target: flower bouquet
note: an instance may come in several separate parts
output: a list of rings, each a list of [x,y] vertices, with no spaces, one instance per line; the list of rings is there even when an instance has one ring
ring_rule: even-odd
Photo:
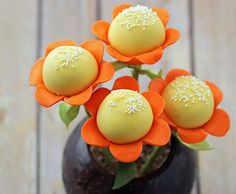
[[[214,146],[205,139],[209,134],[215,136],[224,136],[230,128],[230,119],[226,112],[218,107],[224,95],[214,83],[200,80],[184,69],[172,69],[164,76],[161,69],[158,73],[143,67],[144,64],[153,65],[160,60],[166,47],[175,43],[181,37],[176,29],[166,27],[170,16],[165,9],[157,8],[150,8],[139,5],[124,4],[117,5],[113,10],[111,23],[101,20],[94,23],[92,27],[92,33],[100,40],[88,40],[78,45],[74,41],[68,40],[57,41],[49,44],[45,52],[45,56],[39,59],[32,67],[29,80],[30,85],[36,86],[35,98],[43,107],[49,107],[63,100],[59,107],[59,115],[67,127],[79,114],[80,106],[84,106],[87,116],[79,124],[69,138],[65,149],[64,156],[63,178],[67,192],[71,194],[80,193],[178,193],[184,194],[190,192],[194,178],[194,171],[196,158],[193,150],[210,150]],[[115,72],[125,68],[131,69],[131,76],[127,75],[117,78],[114,82],[112,88],[103,87],[102,84],[111,80]],[[139,75],[149,76],[150,80],[145,91],[140,91],[139,82]],[[112,62],[104,61],[103,54],[105,44],[107,53],[117,60]],[[184,179],[177,176],[182,172]],[[178,177],[180,182],[174,183]],[[187,184],[184,188],[182,184]]]

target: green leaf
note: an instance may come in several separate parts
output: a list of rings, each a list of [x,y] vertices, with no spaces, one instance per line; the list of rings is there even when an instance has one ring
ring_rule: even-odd
[[[67,127],[68,127],[71,122],[75,119],[79,112],[80,107],[78,106],[73,106],[68,104],[64,102],[59,105],[59,115],[61,119]]]
[[[177,136],[180,142],[186,146],[187,147],[194,150],[201,151],[205,151],[214,149],[214,148],[213,144],[207,141],[206,140],[199,143],[192,144],[188,144],[182,141],[179,136]]]
[[[202,141],[202,142],[194,144],[188,144],[184,143],[185,145],[186,146],[194,150],[203,151],[211,150],[215,148],[214,147],[213,144],[207,141]]]
[[[136,167],[135,163],[122,163],[120,162],[118,167],[116,176],[114,184],[112,190],[117,189],[127,184],[128,183],[135,177],[136,173]]]

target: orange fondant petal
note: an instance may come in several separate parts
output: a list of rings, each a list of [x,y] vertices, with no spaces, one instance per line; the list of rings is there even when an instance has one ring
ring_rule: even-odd
[[[160,94],[162,94],[163,90],[166,88],[167,84],[168,83],[164,82],[166,81],[160,78],[156,78],[152,80],[151,81],[149,85],[149,90],[154,91]]]
[[[119,60],[120,61],[124,62],[128,62],[132,60],[134,58],[132,57],[125,56],[120,53],[114,49],[111,45],[108,45],[107,48],[107,52],[113,57]]]
[[[180,138],[185,142],[191,144],[198,143],[206,139],[207,135],[208,135],[206,131],[205,130],[200,128],[194,129],[189,129],[177,128],[178,133]]]
[[[166,30],[166,38],[164,44],[163,43],[162,48],[164,48],[171,45],[177,41],[180,37],[180,35],[179,31],[175,29],[170,28]]]
[[[164,120],[160,119],[154,119],[154,121],[151,129],[148,134],[144,137],[143,141],[147,144],[153,145],[156,146],[161,146],[167,144],[169,142],[171,135],[171,131],[169,126]]]
[[[102,41],[98,40],[90,40],[86,41],[80,44],[80,46],[90,52],[96,59],[98,64],[100,65],[102,62],[103,55],[104,51],[104,46]]]
[[[113,90],[122,89],[127,89],[137,91],[139,92],[139,85],[137,81],[137,80],[132,77],[128,76],[124,76],[122,77],[121,77],[115,80],[113,87],[112,91]]]
[[[142,151],[142,143],[143,142],[140,141],[136,142],[128,144],[115,144],[111,143],[109,149],[113,156],[119,161],[127,163],[132,162],[136,160],[137,160],[140,155]]]
[[[168,22],[169,18],[169,14],[167,10],[162,8],[152,8],[153,12],[154,10],[160,18],[162,22],[164,25],[165,27]]]
[[[111,80],[115,72],[114,68],[112,64],[108,62],[103,62],[101,65],[99,75],[96,81],[94,82],[93,87],[94,88],[99,84]]]
[[[42,84],[43,82],[42,71],[44,62],[44,58],[40,58],[33,66],[30,73],[29,82],[30,85],[35,85]]]
[[[175,128],[176,126],[174,122],[169,118],[165,112],[164,112],[160,115],[159,119],[160,118],[167,122],[171,127]]]
[[[90,114],[95,116],[97,113],[99,107],[101,103],[110,92],[111,91],[106,88],[100,88],[93,92],[93,93],[91,97],[87,103],[85,105],[86,109],[88,110]]]
[[[153,64],[160,60],[160,58],[161,58],[163,54],[163,50],[162,47],[159,47],[149,52],[135,56],[135,58],[137,58],[141,63],[146,64]]]
[[[64,96],[59,96],[52,93],[48,91],[44,85],[39,85],[36,90],[35,95],[35,97],[39,103],[41,105],[45,107],[49,107],[62,100],[63,100]]]
[[[230,120],[229,116],[224,110],[220,109],[216,109],[212,117],[208,122],[208,123],[203,126],[202,128],[203,128],[210,134],[216,136],[224,136],[228,131],[230,127]]]
[[[210,88],[213,94],[214,98],[215,107],[217,107],[219,105],[223,98],[223,94],[219,88],[213,83],[208,81],[205,81],[205,82]]]
[[[161,115],[161,112],[162,114],[165,106],[165,102],[163,98],[157,93],[153,91],[149,91],[147,92],[143,92],[142,94],[148,101],[151,106],[155,119],[156,118]]]
[[[98,38],[102,40],[106,43],[110,42],[108,40],[108,33],[110,25],[110,23],[102,20],[98,20],[100,21],[96,21],[92,26],[92,31],[94,35],[98,37]]]
[[[124,4],[121,4],[115,7],[112,11],[112,19],[113,19],[121,12],[125,9],[130,7],[133,5],[126,3],[122,3]]]
[[[48,44],[45,54],[46,57],[52,50],[53,50],[58,47],[63,46],[76,46],[76,43],[74,41],[70,40],[63,40],[61,41],[56,41]]]
[[[65,97],[64,101],[72,105],[76,105],[76,106],[86,103],[90,98],[92,94],[92,88],[90,85],[90,87],[78,94],[70,97]]]
[[[183,76],[191,76],[191,73],[183,69],[174,69],[170,70],[166,76],[165,80],[168,84],[174,80],[175,80],[176,77]]]
[[[100,133],[96,123],[96,118],[92,117],[90,119],[89,117],[82,127],[81,134],[82,137],[85,142],[90,145],[102,147],[106,147],[109,146],[109,141],[105,139],[101,133]]]

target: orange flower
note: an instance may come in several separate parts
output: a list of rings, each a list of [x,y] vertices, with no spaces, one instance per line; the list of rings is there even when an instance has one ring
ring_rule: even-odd
[[[150,91],[142,93],[142,95],[147,101],[150,105],[153,116],[153,120],[151,124],[151,128],[144,136],[137,140],[133,142],[125,143],[121,144],[115,143],[109,140],[104,136],[103,136],[98,127],[97,116],[101,103],[105,101],[103,100],[112,92],[106,88],[99,88],[93,93],[91,98],[85,105],[85,106],[92,116],[85,123],[82,128],[82,137],[88,144],[100,147],[109,147],[111,154],[118,160],[124,162],[131,162],[136,160],[140,155],[142,151],[142,144],[149,144],[155,146],[160,146],[164,145],[168,143],[170,139],[171,133],[169,126],[165,121],[159,118],[159,117],[163,111],[165,105],[164,101],[160,95],[155,92]],[[128,76],[123,77],[119,78],[115,81],[112,91],[118,91],[121,89],[126,89],[130,91],[139,91],[139,85],[137,81],[133,78]],[[121,123],[124,120],[120,120]]]
[[[209,120],[206,122],[201,126],[194,128],[184,128],[177,125],[174,121],[170,119],[170,116],[168,116],[165,110],[161,116],[161,118],[164,120],[177,132],[179,136],[184,142],[192,144],[194,143],[198,143],[202,141],[210,134],[214,136],[223,136],[226,134],[230,127],[230,120],[228,114],[223,110],[217,107],[222,100],[223,99],[223,95],[219,88],[214,84],[208,81],[204,81],[210,89],[213,95],[213,102],[214,100],[213,109],[213,113]],[[150,82],[149,89],[152,91],[158,92],[160,94],[164,94],[164,92],[167,86],[173,81],[177,78],[181,76],[191,76],[191,73],[182,69],[174,69],[170,71],[169,72],[164,80],[159,78],[155,79]],[[191,119],[195,120],[195,118]]]
[[[153,64],[160,60],[162,56],[164,48],[176,42],[179,38],[179,33],[176,29],[170,28],[165,29],[165,37],[164,41],[161,46],[157,46],[157,47],[146,52],[140,54],[129,56],[126,54],[120,52],[113,46],[109,40],[108,36],[109,30],[111,25],[108,22],[100,20],[101,21],[97,21],[92,27],[92,30],[95,35],[100,39],[104,41],[107,45],[107,52],[112,56],[120,61],[135,65],[146,64]],[[164,9],[156,8],[152,8],[152,11],[157,14],[162,22],[165,28],[167,23],[169,19],[169,15],[167,11]],[[113,9],[112,15],[113,21],[117,15],[123,11],[128,8],[133,7],[131,4],[124,3],[124,4],[119,5]]]
[[[76,43],[70,40],[62,40],[64,41],[59,41],[51,43],[48,46],[45,53],[45,56],[40,58],[33,66],[30,73],[29,84],[32,85],[37,86],[36,93],[35,91],[35,96],[37,100],[42,106],[49,107],[62,100],[72,105],[80,105],[88,101],[91,96],[93,89],[99,84],[105,82],[109,80],[113,77],[114,72],[114,68],[111,64],[107,62],[103,62],[102,60],[104,49],[103,43],[98,40],[90,40],[82,43],[79,46],[89,52],[92,57],[96,62],[98,66],[98,72],[97,77],[95,73],[96,78],[90,86],[86,88],[82,91],[70,96],[66,95],[59,95],[54,92],[49,91],[46,86],[45,81],[43,77],[43,71],[44,65],[48,55],[55,49],[59,47],[66,46],[77,46]]]

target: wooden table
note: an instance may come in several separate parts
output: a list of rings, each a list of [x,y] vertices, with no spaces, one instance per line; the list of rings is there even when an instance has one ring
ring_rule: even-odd
[[[85,39],[93,37],[90,31],[91,24],[98,19],[111,20],[111,10],[113,6],[125,1],[92,0],[0,0],[0,126],[0,194],[64,194],[61,176],[61,164],[63,147],[67,138],[76,122],[72,126],[70,130],[66,129],[56,114],[57,106],[47,110],[40,108],[36,103],[33,97],[34,89],[27,85],[28,76],[31,65],[42,54],[48,42],[60,39],[73,39],[79,43]],[[163,67],[165,72],[170,68],[175,67],[185,68],[191,70],[200,78],[214,81],[225,92],[224,101],[221,106],[229,111],[232,121],[231,130],[225,138],[209,138],[216,145],[213,151],[199,153],[199,179],[194,188],[193,193],[210,194],[236,194],[236,169],[235,165],[236,155],[236,132],[235,127],[236,109],[235,105],[236,95],[236,68],[234,59],[236,48],[236,31],[235,27],[236,21],[236,1],[232,0],[166,0],[152,1],[132,0],[131,3],[140,3],[151,6],[167,7],[171,14],[171,19],[169,25],[179,29],[182,37],[178,43],[166,50],[164,56],[159,65],[153,66],[157,70]],[[142,88],[146,87],[148,79],[143,78]]]

